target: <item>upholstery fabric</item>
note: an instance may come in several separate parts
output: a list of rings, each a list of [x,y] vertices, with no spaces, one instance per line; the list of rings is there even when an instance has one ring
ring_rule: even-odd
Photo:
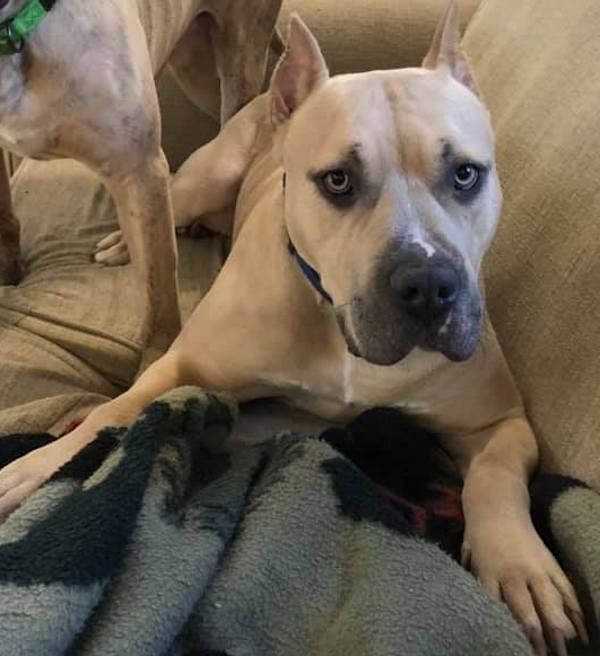
[[[61,427],[72,416],[119,393],[131,384],[139,366],[143,308],[138,286],[130,266],[106,267],[92,262],[91,253],[98,240],[118,227],[112,202],[96,177],[82,166],[71,161],[44,163],[27,160],[21,164],[13,181],[14,205],[22,227],[22,246],[26,275],[19,287],[0,287],[0,435],[14,432],[47,430],[58,423]],[[222,262],[222,241],[216,238],[198,241],[179,240],[181,297],[184,315],[189,314],[208,287]]]
[[[497,137],[497,156],[504,193],[504,217],[487,263],[488,305],[497,333],[525,399],[529,415],[542,442],[543,462],[548,469],[578,476],[600,490],[600,222],[597,215],[600,210],[600,114],[597,107],[600,94],[599,44],[600,4],[593,0],[565,3],[558,0],[486,0],[472,22],[464,39],[464,50],[474,70],[477,85],[490,110]]]

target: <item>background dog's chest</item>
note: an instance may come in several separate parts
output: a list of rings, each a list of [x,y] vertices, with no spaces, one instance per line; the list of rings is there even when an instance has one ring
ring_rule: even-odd
[[[27,88],[26,75],[21,56],[13,56],[0,59],[0,147],[11,151],[23,156],[33,156],[46,149],[49,125],[52,121],[51,116],[46,116],[42,124],[36,121],[38,115],[31,103],[30,92]]]
[[[25,93],[26,81],[24,72],[21,61],[22,58],[18,56],[8,56],[0,59],[0,119],[4,115],[18,110],[20,104]]]
[[[63,98],[65,94],[65,89],[60,85],[54,86],[52,76],[37,76],[37,79],[44,81],[32,86],[28,81],[28,75],[22,63],[22,56],[0,59],[0,146],[21,156],[36,157],[43,155],[55,155],[53,142],[55,138],[57,126],[65,114]],[[63,106],[63,111],[58,110]]]

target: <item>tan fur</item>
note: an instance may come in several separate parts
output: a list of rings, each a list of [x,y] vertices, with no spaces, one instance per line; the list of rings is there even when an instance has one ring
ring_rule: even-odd
[[[505,599],[539,653],[545,653],[544,635],[558,649],[578,631],[584,637],[581,611],[571,584],[531,526],[527,482],[537,463],[538,450],[518,393],[492,329],[486,321],[476,352],[463,362],[452,362],[440,353],[416,347],[394,364],[384,367],[368,360],[363,337],[356,337],[363,357],[352,356],[335,314],[347,319],[348,331],[359,334],[350,305],[367,292],[388,243],[416,244],[428,257],[435,234],[450,245],[476,290],[483,256],[492,238],[500,213],[501,194],[494,162],[494,142],[486,110],[464,81],[463,61],[456,48],[455,8],[451,5],[426,61],[428,68],[366,73],[330,79],[316,41],[297,17],[291,20],[288,48],[275,74],[270,92],[256,99],[234,117],[215,140],[190,158],[172,184],[180,226],[198,214],[228,206],[236,194],[233,249],[217,279],[165,357],[154,364],[126,394],[94,411],[82,425],[66,437],[0,471],[0,510],[6,511],[94,437],[96,430],[107,422],[128,422],[160,392],[188,383],[229,392],[240,400],[275,396],[331,420],[345,420],[376,404],[399,407],[435,429],[465,478],[463,499],[466,522],[464,558],[492,596]],[[368,181],[360,201],[342,212],[335,208],[318,193],[310,174],[331,167],[356,143],[366,164]],[[479,196],[465,204],[444,196],[445,180],[440,181],[440,141],[443,137],[461,157],[486,163],[489,175]],[[320,271],[323,284],[333,298],[333,308],[311,287],[288,251],[288,235],[309,263]],[[378,320],[371,330],[382,330]]]

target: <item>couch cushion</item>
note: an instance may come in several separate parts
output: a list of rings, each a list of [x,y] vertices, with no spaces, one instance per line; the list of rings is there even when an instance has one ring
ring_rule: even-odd
[[[600,218],[600,113],[597,108],[600,95],[600,38],[600,2],[588,0],[566,3],[561,0],[486,0],[468,29],[463,46],[475,72],[478,86],[490,109],[497,136],[498,159],[505,199],[503,220],[487,264],[489,308],[501,342],[524,395],[528,411],[542,442],[544,463],[548,468],[578,475],[600,488]]]
[[[428,50],[436,27],[447,6],[448,0],[369,0],[352,0],[342,3],[329,0],[285,0],[279,21],[283,33],[291,11],[297,11],[316,35],[331,70],[334,74],[358,72],[376,69],[387,69],[419,65]],[[480,0],[459,0],[461,26],[465,28],[479,4]]]
[[[142,297],[130,266],[105,267],[92,262],[91,254],[97,241],[117,227],[113,203],[95,176],[81,165],[69,160],[46,163],[27,161],[21,164],[13,180],[14,206],[22,227],[22,250],[26,271],[25,278],[18,287],[0,287],[0,360],[1,364],[0,434],[24,431],[44,431],[58,422],[62,425],[87,408],[118,394],[131,384],[139,365],[142,323],[144,319]],[[181,301],[184,315],[188,315],[210,284],[222,262],[222,242],[218,238],[199,241],[179,239]]]

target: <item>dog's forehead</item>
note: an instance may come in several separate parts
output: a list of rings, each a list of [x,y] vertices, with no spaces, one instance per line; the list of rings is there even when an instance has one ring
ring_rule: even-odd
[[[493,159],[494,142],[488,114],[483,104],[473,93],[445,72],[416,68],[393,71],[379,71],[334,77],[315,93],[298,113],[289,135],[295,143],[294,151],[317,167],[333,162],[350,149],[359,147],[368,159],[390,158],[403,152],[407,158],[436,157],[446,144],[463,157],[486,163]]]

